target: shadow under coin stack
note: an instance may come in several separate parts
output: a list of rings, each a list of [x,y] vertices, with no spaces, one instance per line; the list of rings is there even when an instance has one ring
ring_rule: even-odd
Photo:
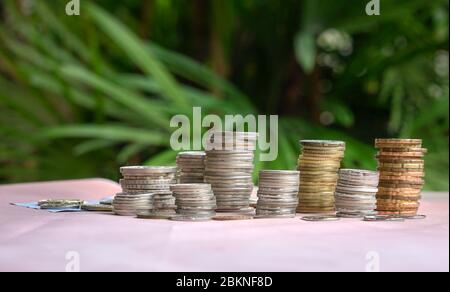
[[[254,150],[256,149],[257,133],[235,132],[214,132],[208,141],[206,149],[205,172],[205,181],[211,185],[217,200],[217,212],[224,212],[243,213],[245,214],[254,212],[254,208],[249,206],[249,200],[254,187],[252,177],[254,166]]]
[[[179,183],[204,183],[204,176],[205,166],[204,162],[205,162],[206,153],[201,151],[194,151],[190,152],[180,152],[177,156],[176,160],[178,168],[178,179]]]
[[[423,157],[428,151],[422,147],[422,140],[418,139],[375,139],[375,147],[379,150],[376,157],[378,161],[378,170],[380,174],[380,178],[377,196],[377,211],[382,215],[399,215],[412,216],[416,215],[420,204],[421,192],[424,182],[424,162]]]
[[[300,213],[322,213],[333,212],[335,209],[335,190],[338,179],[338,173],[341,161],[344,156],[345,148],[345,142],[339,141],[315,140],[301,140],[300,144],[303,149],[298,161],[298,169],[300,172],[299,203],[297,210]]]
[[[119,168],[123,178],[119,181],[122,188],[122,193],[117,194],[114,198],[113,203],[113,210],[116,215],[133,216],[139,214],[146,214],[152,212],[154,208],[153,200],[154,202],[155,193],[160,194],[162,191],[166,197],[170,195],[173,203],[173,197],[169,194],[171,185],[176,183],[176,177],[177,167],[151,166],[131,166]]]
[[[341,169],[339,172],[339,179],[335,194],[337,217],[358,218],[370,215],[376,215],[376,196],[379,177],[378,172],[374,171],[354,169]]]
[[[298,203],[299,177],[300,171],[274,170],[264,170],[259,172],[259,180],[258,199],[256,209],[256,218],[291,218],[295,217]]]
[[[170,218],[171,220],[182,221],[200,221],[209,220],[215,216],[216,202],[215,197],[209,184],[177,184],[170,187],[176,199],[176,204],[177,208],[176,211],[177,215]]]

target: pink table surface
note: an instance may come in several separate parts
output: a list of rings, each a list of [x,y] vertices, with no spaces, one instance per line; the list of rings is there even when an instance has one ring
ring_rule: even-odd
[[[166,220],[142,220],[99,213],[62,213],[54,214],[44,211],[28,209],[10,205],[11,202],[25,202],[48,198],[66,198],[99,199],[119,191],[120,187],[116,183],[101,179],[10,185],[0,186],[0,271],[65,271],[70,261],[65,258],[74,251],[78,257],[80,270],[86,271],[365,271],[375,263],[380,271],[449,271],[449,232],[448,193],[425,193],[420,212],[429,216],[424,220],[414,220],[401,223],[388,222],[376,223],[363,222],[356,219],[345,219],[338,222],[306,222],[299,219],[259,219],[244,221],[177,222]]]

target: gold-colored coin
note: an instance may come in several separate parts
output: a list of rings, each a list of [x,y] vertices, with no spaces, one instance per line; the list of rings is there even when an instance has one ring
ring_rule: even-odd
[[[383,162],[379,162],[378,165],[378,167],[392,169],[400,168],[401,169],[423,169],[424,167],[424,163],[393,163]]]
[[[387,194],[393,194],[391,195],[400,194],[415,194],[420,193],[420,189],[408,187],[409,188],[394,188],[379,186],[378,189],[378,193]]]
[[[418,152],[426,154],[429,151],[425,148],[402,147],[398,148],[384,148],[386,147],[382,148],[381,147],[380,151],[393,152],[400,152],[398,153],[407,152],[411,152],[418,153]]]
[[[387,148],[401,148],[405,147],[412,148],[420,148],[422,144],[422,140],[420,139],[399,139],[387,138],[385,139],[375,139],[375,147],[378,148],[382,148],[386,147]]]
[[[333,212],[335,211],[335,207],[334,206],[332,207],[306,207],[302,206],[297,208],[297,213],[322,213]]]
[[[381,210],[377,210],[379,215],[401,215],[412,216],[416,215],[418,210],[405,210],[393,211]]]
[[[415,195],[403,194],[395,195],[377,194],[377,199],[394,200],[420,200],[421,198],[421,194]]]
[[[425,176],[425,173],[422,171],[405,171],[401,172],[391,171],[383,171],[380,173],[380,177],[405,177],[420,178]]]
[[[417,158],[421,157],[420,158],[424,156],[424,153],[420,152],[395,152],[379,151],[376,156],[376,158],[387,158],[391,157],[400,158],[410,158],[412,157]]]

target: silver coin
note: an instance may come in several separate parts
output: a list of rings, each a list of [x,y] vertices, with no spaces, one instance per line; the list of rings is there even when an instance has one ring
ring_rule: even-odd
[[[91,211],[107,212],[111,212],[113,209],[114,208],[110,205],[102,204],[83,204],[81,207],[82,210]]]
[[[137,212],[136,214],[137,218],[142,219],[169,219],[174,216],[176,215],[174,214],[165,213],[151,212]]]
[[[363,218],[364,216],[364,214],[356,213],[351,213],[337,212],[336,215],[337,217],[342,218]]]
[[[127,167],[122,167],[120,168],[120,172],[125,175],[139,175],[152,174],[171,173],[175,173],[177,170],[177,168],[172,166],[125,166]]]
[[[387,215],[369,215],[363,217],[363,221],[373,222],[377,222],[382,221],[382,222],[386,221],[401,222],[405,221],[405,219],[400,217],[393,216]]]
[[[305,216],[301,217],[301,220],[308,221],[338,221],[341,219],[333,215],[319,215],[317,216]]]
[[[279,215],[272,214],[269,214],[265,215],[257,215],[253,218],[258,219],[280,219],[295,218],[296,214],[277,214]]]
[[[397,217],[402,218],[408,220],[417,220],[426,219],[426,215],[397,215],[399,216],[395,215],[391,215],[394,217]]]
[[[206,156],[206,152],[202,151],[185,151],[187,152],[182,152],[178,153],[177,157],[193,157],[191,156],[198,157],[204,157]]]
[[[179,221],[194,222],[205,221],[209,221],[213,218],[211,217],[205,217],[199,216],[201,217],[193,216],[178,215],[170,217],[170,220],[175,221]]]
[[[345,147],[345,142],[341,141],[327,140],[300,140],[300,145],[305,146],[311,145],[312,146],[316,146],[325,147],[330,146],[334,147],[338,146]]]

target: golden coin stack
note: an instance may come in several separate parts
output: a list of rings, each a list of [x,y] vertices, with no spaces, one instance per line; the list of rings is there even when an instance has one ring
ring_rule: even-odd
[[[375,139],[375,147],[379,150],[376,157],[378,161],[378,170],[380,174],[379,184],[377,196],[377,211],[383,215],[416,215],[420,204],[421,192],[424,182],[424,162],[423,157],[427,151],[422,145],[422,139]]]
[[[331,212],[335,210],[335,190],[339,176],[338,173],[341,161],[344,156],[345,148],[345,142],[339,141],[315,140],[301,140],[300,144],[302,148],[302,152],[298,160],[298,169],[300,173],[299,204],[297,208],[297,212],[302,213],[318,213]]]

